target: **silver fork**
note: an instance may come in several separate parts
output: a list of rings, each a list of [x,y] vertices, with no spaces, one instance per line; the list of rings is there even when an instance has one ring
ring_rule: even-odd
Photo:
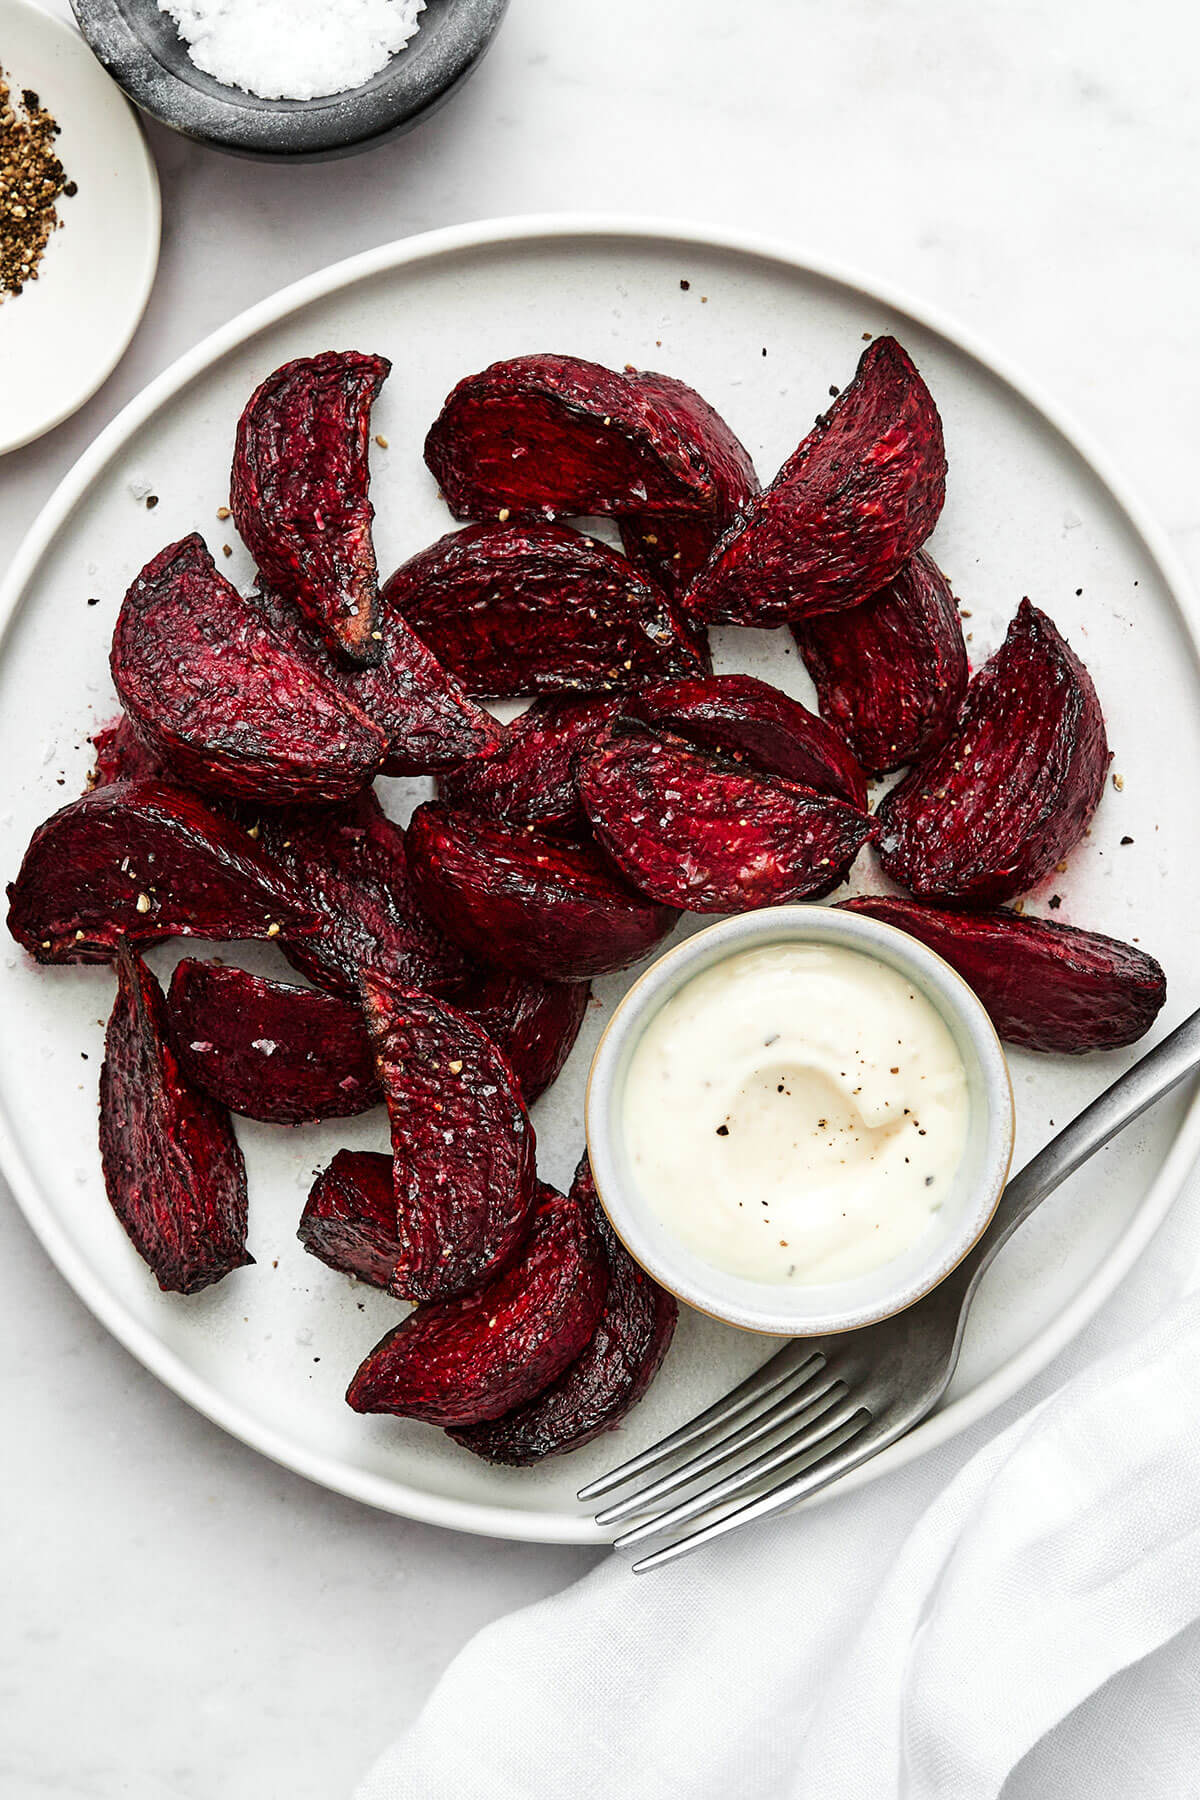
[[[676,1559],[735,1529],[786,1510],[868,1460],[927,1416],[943,1396],[957,1363],[966,1317],[982,1275],[1002,1245],[1046,1197],[1121,1130],[1200,1066],[1200,1010],[1111,1085],[1010,1180],[990,1224],[974,1248],[935,1289],[907,1310],[868,1328],[823,1337],[794,1340],[727,1396],[653,1446],[579,1490],[580,1501],[591,1501],[667,1463],[667,1471],[595,1515],[602,1527],[640,1519],[614,1541],[621,1549],[672,1532],[718,1507],[717,1515],[634,1563],[638,1574]],[[703,1445],[679,1462],[679,1452]]]

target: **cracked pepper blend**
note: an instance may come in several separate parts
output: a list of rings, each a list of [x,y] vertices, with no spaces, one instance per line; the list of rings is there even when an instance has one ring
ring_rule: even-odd
[[[42,107],[37,93],[24,89],[17,106],[4,72],[0,69],[0,300],[20,295],[26,282],[37,279],[39,265],[51,236],[61,223],[55,206],[60,195],[74,197],[76,183],[69,181],[53,146],[60,129],[52,115]]]

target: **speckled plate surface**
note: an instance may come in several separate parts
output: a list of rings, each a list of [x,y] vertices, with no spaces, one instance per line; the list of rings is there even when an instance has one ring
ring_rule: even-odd
[[[144,312],[158,265],[161,202],[155,169],[135,114],[73,29],[26,0],[0,0],[0,63],[12,88],[34,90],[61,127],[55,150],[78,191],[57,204],[62,225],[50,238],[36,279],[0,305],[0,454],[32,441],[73,413],[95,392],[121,358]]]
[[[37,822],[81,788],[90,757],[85,734],[114,711],[106,651],[123,588],[144,560],[170,539],[198,526],[235,579],[249,581],[250,561],[215,514],[226,498],[233,424],[256,380],[285,358],[333,346],[383,351],[396,364],[375,415],[389,448],[373,450],[378,547],[384,571],[450,526],[419,455],[424,431],[452,383],[495,357],[541,348],[660,368],[695,383],[725,414],[769,476],[854,365],[867,332],[895,331],[917,359],[943,411],[950,463],[949,499],[931,545],[969,611],[972,658],[991,652],[1023,593],[1045,606],[1088,662],[1106,708],[1122,789],[1107,792],[1089,837],[1058,880],[1062,919],[1137,939],[1161,958],[1174,985],[1156,1037],[1190,1010],[1195,927],[1177,897],[1200,892],[1200,853],[1191,800],[1200,785],[1200,689],[1193,618],[1182,578],[1160,536],[1067,428],[991,357],[911,301],[767,243],[667,224],[563,219],[470,225],[388,246],[309,278],[229,324],[161,376],[96,441],[43,512],[11,567],[0,601],[0,756],[11,790],[0,823],[0,867],[10,877]],[[238,1123],[250,1173],[252,1267],[187,1302],[160,1294],[107,1209],[96,1147],[96,1076],[113,979],[105,968],[36,970],[12,950],[0,969],[0,1154],[19,1204],[66,1278],[111,1330],[166,1383],[228,1430],[308,1477],[372,1504],[448,1526],[520,1538],[588,1542],[599,1534],[573,1498],[578,1485],[720,1394],[772,1346],[687,1313],[655,1388],[622,1429],[575,1456],[528,1471],[492,1470],[426,1426],[350,1414],[341,1397],[357,1361],[399,1315],[395,1303],[337,1277],[300,1251],[294,1229],[312,1173],[342,1144],[383,1146],[387,1131],[381,1110],[349,1123],[290,1130]],[[1046,1363],[1096,1309],[1158,1226],[1200,1143],[1200,1113],[1179,1095],[1135,1126],[1042,1208],[992,1267],[973,1313],[958,1377],[941,1412],[850,1480],[865,1482],[979,1419]],[[1012,1057],[1021,1161],[1141,1052],[1077,1059]],[[561,1081],[534,1109],[543,1174],[564,1183],[581,1151],[583,1090],[591,1048],[631,975],[607,978]],[[717,667],[749,669],[811,699],[786,633],[717,632]],[[382,783],[386,805],[400,817],[428,790],[423,782]],[[236,950],[249,967],[280,969],[271,950]],[[151,960],[165,974],[179,952],[167,944]],[[855,886],[876,880],[865,858]]]
[[[421,122],[452,96],[485,54],[507,8],[508,0],[427,0],[416,34],[380,71],[357,89],[304,101],[265,99],[225,85],[195,65],[173,19],[153,0],[71,0],[79,26],[96,56],[138,107],[167,126],[223,150],[267,159],[322,160],[364,151]]]

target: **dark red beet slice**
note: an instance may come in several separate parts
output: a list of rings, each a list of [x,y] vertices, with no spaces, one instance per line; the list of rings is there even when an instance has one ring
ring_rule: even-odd
[[[494,751],[480,756],[440,779],[439,796],[449,804],[517,825],[530,825],[545,831],[574,833],[587,827],[578,794],[578,764],[581,752],[590,749],[601,731],[625,704],[623,696],[564,696],[540,699],[514,721]]]
[[[699,450],[678,432],[673,415],[645,385],[583,358],[538,353],[498,362],[457,384],[426,437],[425,459],[455,517],[485,519],[502,514],[529,521],[572,515],[711,513],[718,501],[713,479]]]
[[[816,687],[821,713],[842,732],[867,772],[880,776],[913,762],[939,748],[952,726],[968,682],[968,662],[958,608],[948,582],[926,552],[918,552],[886,587],[860,605],[793,626],[793,634]]]
[[[154,977],[127,944],[121,944],[116,957],[118,993],[108,1025],[100,1081],[100,1147],[108,1200],[133,1244],[165,1292],[195,1293],[254,1260],[246,1251],[247,1189],[243,1160],[226,1110],[208,1095],[192,1087],[179,1067],[170,1041],[163,995]]]
[[[637,693],[624,706],[629,716],[674,733],[702,747],[717,750],[760,771],[839,798],[859,810],[866,810],[867,790],[864,773],[842,737],[831,726],[777,688],[747,675],[732,674],[672,683]]]
[[[718,538],[733,525],[760,488],[750,455],[718,413],[695,390],[673,377],[647,371],[629,375],[628,380],[652,401],[658,411],[670,419],[681,439],[690,444],[712,481],[714,504],[706,516],[637,515],[621,519],[620,530],[626,554],[672,596],[680,596],[706,560]]]
[[[303,1212],[297,1234],[306,1251],[337,1272],[347,1274],[386,1290],[400,1254],[392,1158],[379,1152],[342,1150],[337,1152],[328,1168],[319,1175],[311,1190]]]
[[[623,731],[619,726],[581,771],[581,796],[600,844],[638,889],[661,903],[695,911],[734,912],[824,895],[843,882],[859,849],[873,834],[872,820],[838,800],[773,777],[745,771],[673,739],[666,742],[638,729]]]
[[[526,1104],[531,1106],[559,1075],[575,1042],[587,1010],[591,987],[586,981],[552,982],[499,969],[480,972],[478,978],[454,996],[455,1005],[477,1021],[512,1062]]]
[[[450,935],[478,959],[551,980],[578,981],[637,962],[669,931],[678,915],[630,888],[592,847],[554,840],[433,803],[417,809],[409,826],[410,875],[419,899]]]
[[[437,992],[451,992],[468,973],[465,959],[432,922],[418,902],[409,879],[404,830],[386,816],[372,792],[343,807],[266,816],[260,825],[262,845],[305,895],[320,917],[319,930],[303,940],[288,938],[283,947],[291,963],[319,985],[354,998],[361,968],[374,968],[407,984]]]
[[[112,641],[111,668],[116,690],[137,733],[180,781],[201,789],[265,804],[346,799],[369,782],[381,763],[388,743],[384,733],[323,671],[322,660],[270,628],[259,605],[242,597],[216,568],[203,540],[195,533],[161,551],[141,572],[126,593]]]
[[[384,607],[399,612],[468,693],[476,697],[510,698],[575,690],[610,692],[706,670],[706,659],[695,649],[666,596],[614,550],[596,540],[558,526],[479,525],[450,533],[403,565],[384,586]]]
[[[122,714],[110,723],[97,729],[90,739],[95,751],[95,763],[88,776],[86,792],[123,780],[169,780],[165,767],[159,758],[141,742],[126,715]]]
[[[526,1234],[535,1188],[535,1137],[511,1062],[474,1020],[428,995],[404,989],[370,971],[363,976],[364,1003],[391,1123],[401,1255],[392,1276],[392,1291],[406,1300],[440,1300],[479,1286],[514,1258]]]
[[[361,1010],[333,995],[267,980],[238,967],[186,959],[177,964],[168,993],[168,1013],[176,1052],[188,1078],[234,1112],[264,1122],[293,1123],[358,1114],[382,1098]]]
[[[241,826],[212,812],[199,797],[157,781],[119,782],[79,797],[36,830],[15,882],[9,885],[9,932],[40,962],[105,962],[113,959],[121,937],[139,943],[178,935],[222,939],[302,938],[317,928],[319,918],[288,875],[268,861]]]
[[[1103,935],[1002,910],[967,914],[929,908],[914,901],[886,896],[871,896],[840,903],[849,910],[865,913],[908,932],[942,956],[977,993],[1002,1039],[1028,1050],[1067,1053],[1113,1049],[1133,1043],[1148,1031],[1166,998],[1166,978],[1158,962],[1135,947]]]
[[[386,358],[354,352],[328,352],[285,364],[268,377],[253,394],[239,421],[231,479],[231,506],[238,530],[266,579],[288,597],[318,626],[333,649],[353,662],[366,666],[380,661],[377,570],[371,535],[373,508],[368,497],[370,412],[391,364]]]
[[[931,532],[943,505],[946,465],[941,424],[935,404],[909,357],[894,339],[881,336],[864,351],[854,379],[763,492],[719,544],[687,594],[687,607],[702,620],[770,626],[858,604],[892,580]]]
[[[558,1379],[528,1402],[495,1420],[450,1430],[455,1441],[485,1459],[510,1466],[528,1467],[550,1456],[575,1451],[618,1424],[645,1393],[657,1373],[674,1334],[678,1310],[676,1300],[635,1263],[618,1240],[597,1200],[586,1155],[578,1169],[570,1193],[593,1218],[608,1263],[609,1279],[604,1309],[588,1345]]]
[[[540,1184],[528,1237],[519,1261],[476,1291],[441,1303],[420,1305],[372,1350],[351,1381],[346,1400],[356,1412],[397,1414],[444,1426],[462,1426],[497,1417],[524,1403],[555,1379],[579,1355],[593,1333],[603,1305],[607,1281],[605,1259],[591,1218],[578,1201]]]
[[[1102,711],[1089,673],[1046,616],[1024,599],[1001,647],[972,680],[954,730],[943,746],[892,789],[879,808],[881,860],[888,874],[920,898],[972,906],[995,905],[1038,884],[1080,840],[1102,794],[1109,754]]]
[[[502,728],[493,717],[472,702],[396,611],[381,614],[381,660],[375,668],[348,670],[337,665],[321,641],[295,609],[270,587],[261,584],[252,597],[272,626],[305,653],[321,656],[324,674],[383,731],[389,743],[380,772],[395,776],[435,773],[456,766],[502,741]]]

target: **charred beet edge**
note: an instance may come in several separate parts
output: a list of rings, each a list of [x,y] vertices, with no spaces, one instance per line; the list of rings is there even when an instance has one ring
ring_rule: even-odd
[[[711,405],[681,380],[653,372],[637,372],[627,378],[673,424],[681,440],[689,444],[711,480],[715,500],[707,516],[640,515],[622,518],[620,527],[625,553],[673,597],[681,595],[707,558],[718,538],[738,520],[760,487],[749,453]]]
[[[9,886],[9,931],[40,963],[112,961],[121,938],[140,943],[173,936],[195,936],[218,940],[286,937],[296,943],[318,927],[320,920],[289,876],[271,863],[241,827],[207,808],[197,796],[156,781],[118,782],[80,797],[42,824],[34,834],[15,882]]]
[[[559,1075],[576,1040],[588,1007],[591,986],[586,981],[552,982],[503,970],[483,971],[453,998],[457,1008],[472,1017],[504,1052],[514,1067],[526,1105],[532,1105]]]
[[[168,1015],[177,1056],[189,1079],[235,1113],[266,1122],[295,1123],[362,1113],[382,1098],[361,1011],[331,994],[270,981],[236,967],[184,958],[176,967],[168,992]]]
[[[873,834],[872,820],[842,802],[770,776],[747,772],[673,739],[662,739],[620,722],[581,772],[581,797],[601,845],[639,890],[664,904],[695,911],[734,912],[824,895],[843,882],[859,849]]]
[[[686,608],[708,622],[772,625],[856,605],[892,580],[932,531],[943,505],[946,467],[941,422],[932,397],[908,356],[894,339],[881,336],[864,351],[854,379],[762,493],[716,547],[686,596]]]
[[[328,352],[282,365],[254,392],[239,421],[231,479],[231,505],[236,525],[265,578],[289,597],[319,628],[333,649],[351,661],[366,666],[380,661],[377,570],[371,536],[373,508],[368,498],[370,409],[392,365],[386,358],[354,352]]]
[[[417,809],[409,826],[410,875],[419,899],[449,934],[476,958],[548,980],[577,981],[625,967],[643,957],[670,929],[678,915],[670,908],[648,900],[625,882],[591,846],[565,843],[432,803]]]
[[[262,847],[306,896],[319,917],[319,930],[304,939],[285,938],[283,949],[291,963],[319,985],[356,999],[359,973],[364,968],[375,969],[404,983],[438,993],[451,992],[469,973],[461,951],[446,940],[419,904],[409,879],[404,830],[387,817],[372,792],[341,808],[266,816],[260,826]]]
[[[932,909],[916,902],[888,896],[868,896],[841,903],[848,910],[867,914],[908,932],[942,956],[976,992],[1002,1039],[1028,1050],[1061,1053],[1078,1053],[1119,1048],[1139,1040],[1150,1028],[1166,997],[1166,978],[1158,962],[1138,949],[1115,939],[1054,922],[1002,911],[968,914]]]
[[[130,721],[149,749],[186,785],[264,804],[343,800],[367,785],[380,765],[388,744],[384,733],[324,675],[320,659],[271,629],[258,606],[242,597],[218,571],[201,537],[195,533],[159,553],[132,583],[124,599],[112,640],[112,678]]]
[[[889,793],[879,808],[881,861],[889,875],[919,898],[966,906],[992,906],[1037,885],[1081,839],[1103,791],[1109,756],[1102,711],[1088,672],[1046,615],[1024,600],[1002,646],[972,680],[951,737]]]
[[[100,1146],[108,1200],[134,1246],[165,1291],[193,1294],[254,1260],[246,1251],[247,1193],[244,1164],[225,1108],[187,1083],[170,1045],[163,992],[138,956],[122,942],[116,956],[118,993],[108,1025],[100,1084]]]
[[[705,672],[706,658],[695,649],[666,596],[617,553],[596,540],[557,526],[479,525],[447,535],[405,563],[388,581],[382,594],[385,610],[400,614],[469,694],[477,698],[510,698],[575,690],[598,692],[623,691],[649,681]]]
[[[365,1010],[390,1117],[401,1252],[391,1279],[392,1291],[406,1300],[442,1300],[478,1286],[513,1260],[526,1234],[535,1188],[535,1137],[512,1064],[475,1021],[429,995],[405,990],[372,972],[362,982]]]
[[[580,1448],[619,1423],[644,1394],[658,1371],[674,1334],[678,1309],[675,1300],[638,1266],[620,1244],[598,1202],[586,1155],[577,1170],[570,1194],[591,1217],[601,1241],[610,1274],[604,1309],[588,1345],[562,1375],[533,1399],[493,1421],[450,1430],[450,1436],[462,1446],[493,1462],[521,1468]]]
[[[445,1426],[463,1426],[504,1415],[553,1382],[582,1351],[596,1327],[606,1291],[608,1269],[592,1221],[579,1202],[541,1184],[526,1245],[518,1262],[474,1293],[440,1303],[420,1306],[370,1352],[350,1384],[346,1399],[354,1411],[391,1413]]]
[[[262,612],[272,629],[304,654],[320,656],[323,674],[386,735],[387,750],[380,772],[394,776],[434,773],[452,768],[502,742],[503,732],[497,721],[472,702],[396,611],[383,612],[380,625],[381,659],[375,668],[347,670],[337,665],[316,633],[280,595],[262,582],[250,599]]]
[[[566,696],[539,699],[510,725],[502,742],[490,753],[481,755],[441,779],[438,796],[446,803],[518,826],[531,826],[544,831],[577,834],[587,828],[578,790],[579,755],[592,747],[597,736],[625,704],[624,697]]]
[[[866,776],[842,737],[831,726],[773,686],[747,675],[732,674],[677,682],[644,690],[630,698],[624,707],[627,715],[657,728],[663,728],[703,748],[719,751],[754,769],[838,798],[860,811],[867,810]]]
[[[858,606],[792,626],[793,634],[814,682],[822,714],[841,731],[867,772],[879,777],[937,750],[952,727],[968,681],[968,662],[958,608],[948,582],[927,553],[919,552],[884,589]]]
[[[398,1236],[392,1158],[378,1152],[342,1150],[316,1179],[306,1203],[297,1234],[306,1251],[337,1272],[344,1273],[385,1290],[402,1251]]]
[[[455,517],[491,519],[503,511],[525,521],[573,515],[712,513],[719,497],[702,452],[676,429],[677,404],[664,406],[649,387],[595,363],[564,355],[533,354],[498,362],[460,382],[451,393],[425,442],[425,459]]]

